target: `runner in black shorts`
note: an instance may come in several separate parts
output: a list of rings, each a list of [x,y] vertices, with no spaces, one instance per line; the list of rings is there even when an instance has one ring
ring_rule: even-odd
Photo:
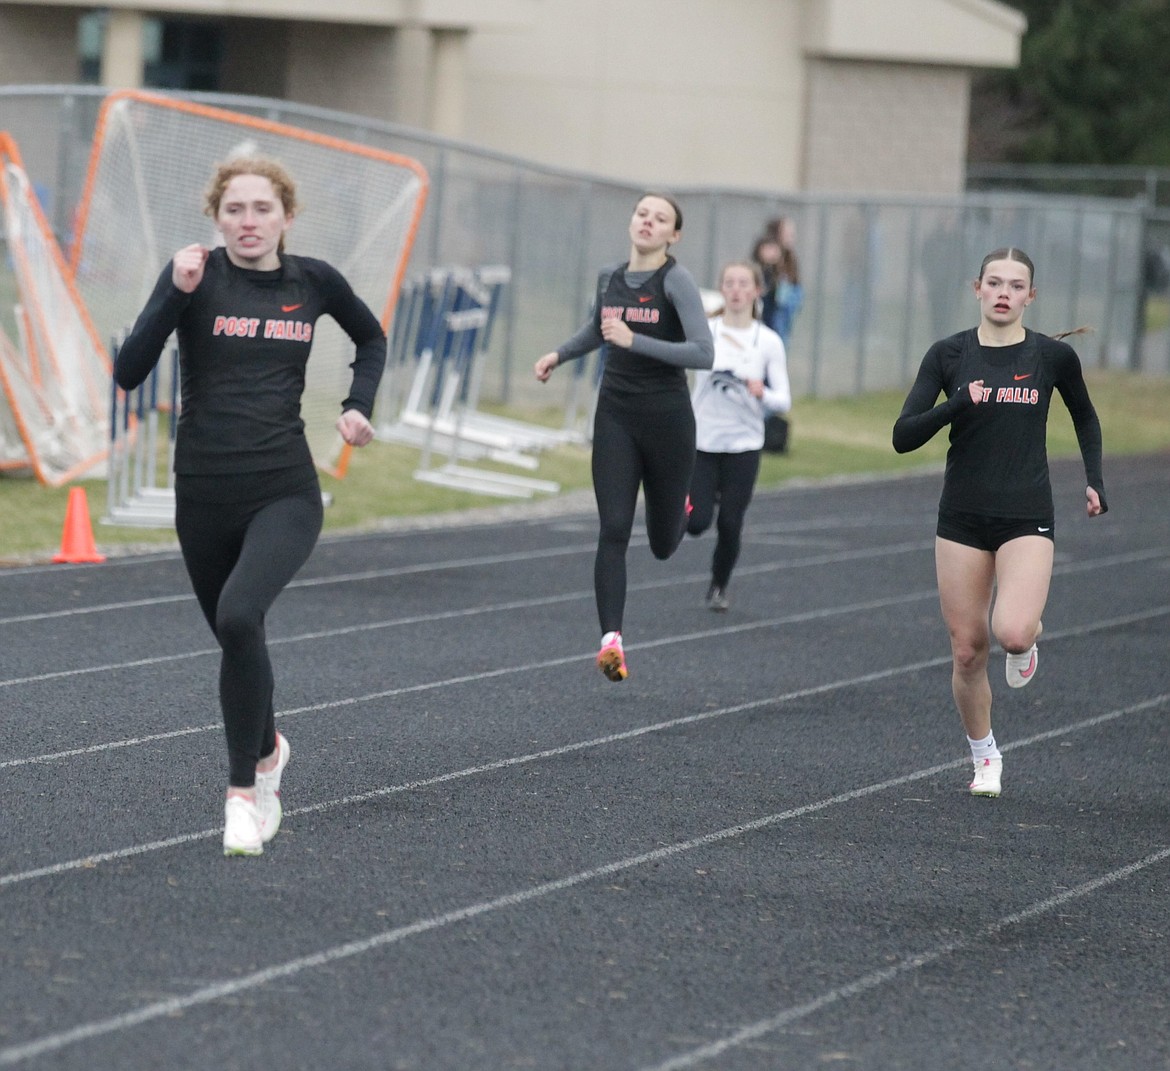
[[[688,491],[695,460],[695,427],[685,369],[711,367],[714,349],[699,290],[690,273],[667,254],[681,234],[683,213],[673,199],[661,194],[645,194],[638,200],[628,229],[631,245],[629,262],[604,269],[599,276],[594,305],[588,320],[570,340],[535,362],[535,376],[544,383],[559,364],[582,356],[602,346],[604,363],[593,432],[592,475],[600,522],[599,539],[594,568],[594,583],[602,640],[596,663],[608,679],[619,682],[627,676],[621,633],[626,594],[626,556],[640,488],[644,491],[646,526],[651,551],[657,559],[667,559],[675,552],[685,531]]]
[[[268,159],[235,159],[217,168],[204,205],[224,238],[224,247],[210,250],[198,243],[177,251],[116,357],[115,377],[120,387],[131,389],[147,378],[171,332],[177,332],[180,353],[182,401],[175,451],[176,527],[184,560],[200,606],[221,648],[220,697],[229,757],[223,847],[228,855],[259,855],[281,823],[280,779],[290,753],[287,740],[275,730],[272,673],[264,632],[265,613],[311,553],[323,523],[321,493],[299,410],[315,323],[322,314],[333,317],[356,344],[352,383],[336,427],[346,443],[362,447],[374,438],[369,418],[385,360],[386,338],[378,320],[335,269],[321,260],[285,254],[282,241],[296,211],[295,185],[282,166]]]
[[[948,424],[950,440],[937,526],[936,565],[942,613],[949,632],[953,657],[952,688],[974,761],[973,796],[999,796],[1003,763],[991,727],[991,691],[987,668],[992,633],[1005,651],[1007,684],[1018,689],[1032,680],[1038,663],[1037,641],[1051,580],[1054,551],[1054,512],[1046,449],[1046,424],[1053,389],[1059,392],[1072,417],[1086,473],[1087,516],[1096,516],[1107,511],[1101,471],[1102,448],[1100,425],[1083,380],[1079,357],[1068,344],[1024,328],[1021,315],[1035,297],[1034,266],[1019,249],[1001,248],[985,256],[973,288],[982,312],[979,326],[936,342],[925,356],[893,431],[893,446],[900,454],[920,447]]]

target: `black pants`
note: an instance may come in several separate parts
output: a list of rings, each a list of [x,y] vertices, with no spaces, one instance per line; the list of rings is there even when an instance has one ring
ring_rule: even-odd
[[[718,502],[717,540],[712,560],[712,583],[721,588],[727,588],[734,567],[740,555],[742,534],[746,512],[752,498],[761,460],[761,452],[757,450],[738,453],[716,453],[698,451],[690,491],[693,509],[686,529],[692,535],[699,535],[710,526]]]
[[[644,492],[646,529],[651,551],[660,561],[669,558],[679,545],[685,532],[687,496],[695,457],[695,423],[688,397],[683,393],[681,405],[673,402],[655,411],[631,411],[609,403],[603,395],[596,410],[592,451],[592,474],[600,524],[594,571],[595,595],[602,634],[621,630],[627,589],[626,558],[640,486]]]
[[[315,475],[310,471],[312,482],[293,492],[245,501],[208,501],[206,477],[200,477],[199,498],[185,497],[179,480],[176,497],[176,528],[183,556],[198,602],[222,650],[219,689],[229,757],[229,785],[246,788],[254,785],[257,762],[276,747],[273,699],[274,681],[265,636],[264,617],[276,598],[308,558],[319,536],[323,518],[322,499]]]

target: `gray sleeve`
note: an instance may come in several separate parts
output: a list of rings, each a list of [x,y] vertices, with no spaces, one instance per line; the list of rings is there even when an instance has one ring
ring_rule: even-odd
[[[571,338],[557,347],[558,365],[581,357],[599,348],[604,341],[601,334],[599,309],[601,297],[605,292],[614,269],[608,268],[600,273],[593,303],[586,321]]]
[[[714,358],[714,344],[698,287],[689,271],[677,262],[665,277],[665,293],[675,308],[683,328],[685,340],[681,342],[671,342],[636,334],[629,351],[653,358],[677,367],[700,369],[711,369]]]

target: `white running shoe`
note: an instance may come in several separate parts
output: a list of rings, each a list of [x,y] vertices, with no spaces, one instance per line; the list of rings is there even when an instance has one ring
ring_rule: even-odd
[[[225,826],[223,840],[223,851],[226,856],[259,856],[263,851],[263,840],[261,834],[261,819],[259,811],[254,803],[242,796],[229,796],[225,802]]]
[[[999,797],[1001,793],[1002,757],[998,758],[988,758],[974,764],[974,777],[969,787],[971,796],[990,797]]]
[[[266,842],[271,841],[280,828],[282,817],[282,806],[280,796],[281,773],[290,760],[290,747],[285,737],[278,732],[276,738],[277,765],[273,770],[266,773],[257,770],[255,778],[256,806],[260,816],[262,841]]]
[[[1019,654],[1007,653],[1006,658],[1005,674],[1008,685],[1013,688],[1021,688],[1028,684],[1033,677],[1038,665],[1038,649],[1035,643],[1028,650]]]

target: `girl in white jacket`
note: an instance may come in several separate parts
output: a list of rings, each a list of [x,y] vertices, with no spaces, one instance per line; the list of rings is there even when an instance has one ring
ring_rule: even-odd
[[[693,509],[688,522],[688,533],[698,536],[711,525],[718,502],[717,538],[706,602],[709,608],[720,613],[730,607],[726,589],[740,552],[743,523],[757,478],[764,439],[764,420],[767,413],[787,413],[792,405],[784,344],[779,336],[756,317],[763,284],[757,265],[736,261],[725,266],[719,280],[724,303],[723,313],[709,321],[716,353],[711,372],[697,370],[691,397],[696,420],[697,457],[689,496]]]

